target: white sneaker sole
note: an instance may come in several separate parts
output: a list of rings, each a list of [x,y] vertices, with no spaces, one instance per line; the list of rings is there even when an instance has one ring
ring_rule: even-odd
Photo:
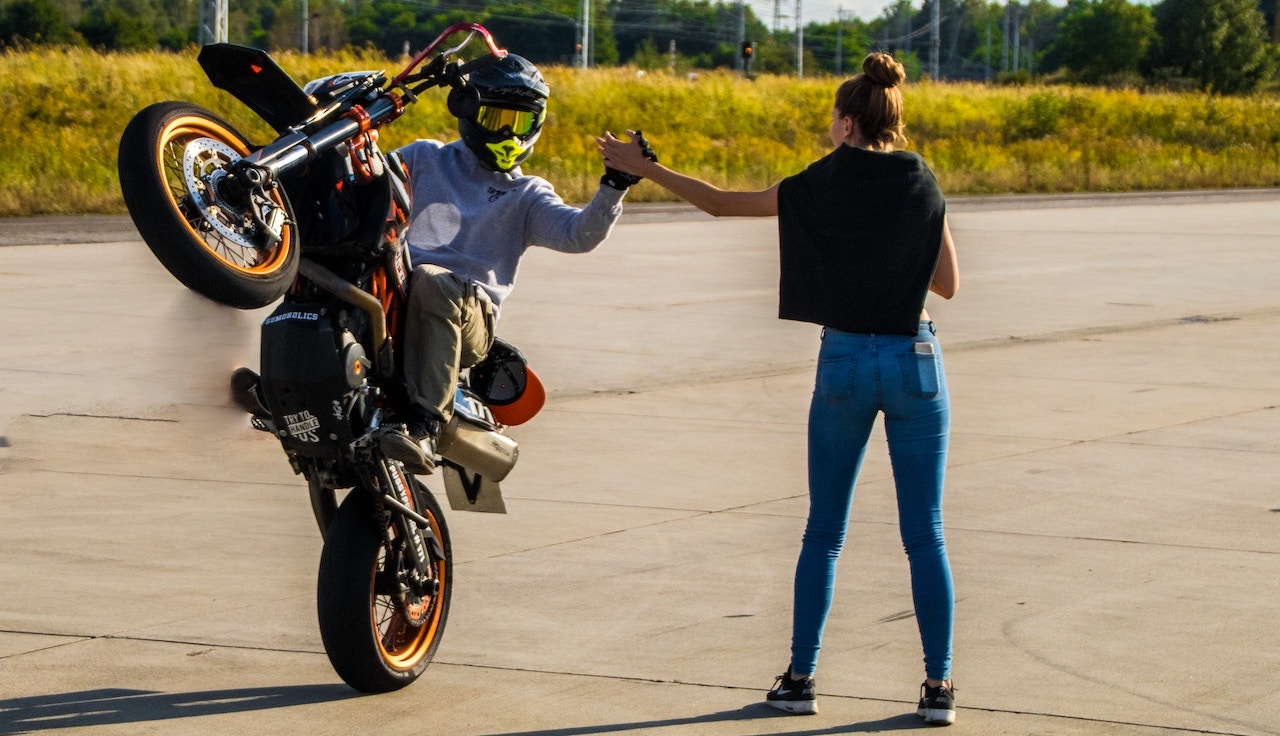
[[[955,722],[956,714],[954,710],[940,709],[932,709],[918,708],[917,715],[924,719],[925,723],[932,725],[951,725]]]
[[[774,700],[766,700],[767,704],[772,707],[785,712],[798,715],[813,715],[818,713],[818,709],[815,701],[796,701]]]

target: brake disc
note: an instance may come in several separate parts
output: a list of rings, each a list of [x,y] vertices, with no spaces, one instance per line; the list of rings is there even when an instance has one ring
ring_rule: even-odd
[[[228,175],[226,167],[242,158],[237,151],[220,141],[205,137],[190,141],[185,147],[183,157],[183,169],[187,191],[191,193],[205,222],[220,234],[243,248],[252,249],[256,247],[252,237],[254,230],[253,222],[241,209],[228,202],[219,195],[219,181]]]

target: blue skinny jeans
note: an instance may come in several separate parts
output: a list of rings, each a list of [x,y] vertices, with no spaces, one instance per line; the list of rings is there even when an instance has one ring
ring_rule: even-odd
[[[927,678],[950,680],[954,613],[954,591],[943,531],[942,496],[949,435],[950,409],[941,353],[931,322],[923,322],[917,335],[855,334],[824,328],[809,419],[808,450],[810,509],[795,575],[791,672],[810,675],[815,671],[825,623],[831,607],[838,559],[844,544],[856,480],[877,413],[883,412],[897,498],[900,535],[909,560],[914,607],[923,647]]]

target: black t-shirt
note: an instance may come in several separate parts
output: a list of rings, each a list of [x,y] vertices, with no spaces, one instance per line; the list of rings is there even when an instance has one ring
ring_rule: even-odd
[[[934,177],[919,155],[909,152],[875,152],[843,145],[800,173],[782,180],[778,190],[781,276],[779,318],[810,322],[853,333],[917,334],[919,319],[940,251],[946,203]]]

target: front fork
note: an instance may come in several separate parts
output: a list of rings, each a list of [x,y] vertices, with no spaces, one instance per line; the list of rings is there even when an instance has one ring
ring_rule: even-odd
[[[400,605],[410,608],[422,599],[436,595],[439,585],[433,562],[446,559],[444,550],[428,519],[419,512],[409,481],[400,465],[384,458],[378,458],[359,473],[365,478],[362,485],[367,491],[355,489],[351,492],[370,492],[379,496],[379,517],[376,521],[384,536],[383,543],[388,555],[387,572],[395,578],[392,594]],[[336,492],[314,468],[307,476],[312,509],[322,535],[326,536],[337,510]],[[394,562],[403,557],[408,564]]]
[[[434,597],[439,589],[439,581],[435,575],[433,561],[445,559],[444,550],[428,519],[415,509],[416,504],[407,478],[399,464],[380,458],[376,465],[378,487],[382,489],[381,506],[387,517],[380,526],[384,529],[384,541],[389,555],[401,547],[408,563],[396,570],[398,587],[397,602],[410,607],[420,599]],[[398,540],[404,540],[404,544],[398,544]]]
[[[336,499],[336,491],[319,480],[317,472],[307,474],[307,478],[312,509],[323,539],[327,539],[327,532],[336,515],[338,506]]]

